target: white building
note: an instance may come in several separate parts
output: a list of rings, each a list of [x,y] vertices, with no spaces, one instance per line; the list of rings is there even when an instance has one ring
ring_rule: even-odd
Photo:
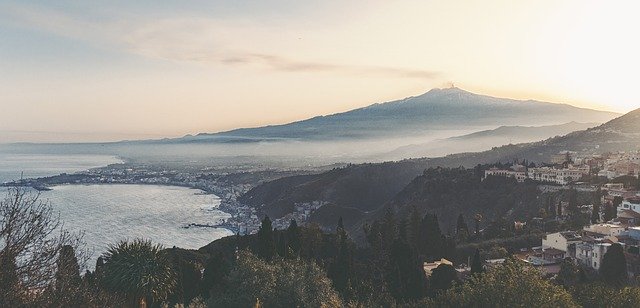
[[[519,171],[500,169],[496,168],[492,168],[490,169],[485,171],[484,179],[485,179],[489,176],[493,176],[508,177],[514,178],[519,182],[524,182],[527,177],[527,173],[526,171],[518,170]]]
[[[594,224],[583,228],[584,231],[594,234],[606,236],[616,236],[625,235],[627,232],[625,227],[619,225],[602,223],[603,224]]]
[[[588,175],[590,170],[588,166],[581,166],[577,168],[572,166],[570,168],[562,169],[555,169],[550,167],[530,168],[528,172],[528,176],[529,178],[537,181],[554,183],[562,185],[566,185],[577,180],[581,179],[584,175]]]
[[[632,198],[624,200],[617,208],[617,211],[620,212],[624,210],[629,210],[633,211],[637,213],[640,213],[640,198]]]
[[[571,231],[563,231],[565,232],[560,232],[548,234],[542,239],[542,248],[544,249],[553,248],[565,252],[565,257],[568,256],[569,246],[573,244],[581,243],[581,236],[575,232]]]
[[[576,253],[575,257],[578,263],[598,271],[601,265],[604,255],[608,250],[611,246],[611,243],[597,242],[581,242],[576,244]]]

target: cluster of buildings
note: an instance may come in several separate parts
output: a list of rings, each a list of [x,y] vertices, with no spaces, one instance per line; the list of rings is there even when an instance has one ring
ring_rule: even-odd
[[[640,151],[634,151],[632,152],[626,152],[610,153],[604,156],[600,159],[601,165],[599,169],[598,175],[610,179],[622,176],[633,176],[638,178],[640,171]]]
[[[587,165],[582,165],[576,166],[571,164],[562,168],[548,167],[530,168],[520,165],[514,165],[507,169],[492,168],[488,170],[485,170],[484,178],[491,176],[511,177],[516,179],[519,182],[523,182],[528,179],[544,182],[553,183],[561,185],[565,185],[579,180],[584,176],[589,175],[590,171],[590,167]]]
[[[557,274],[560,269],[560,263],[566,258],[570,258],[583,267],[597,272],[602,264],[604,256],[614,243],[620,244],[624,249],[625,256],[627,260],[627,270],[630,277],[640,277],[640,264],[636,261],[640,259],[640,227],[636,226],[632,227],[609,223],[589,225],[579,232],[573,231],[566,231],[547,234],[542,241],[542,245],[521,251],[516,256],[524,261],[540,268],[548,274]]]
[[[621,201],[617,207],[617,217],[608,222],[593,224],[586,226],[580,231],[566,231],[547,234],[542,240],[541,246],[525,249],[518,253],[517,257],[526,262],[539,267],[549,274],[557,274],[560,269],[560,263],[566,258],[571,258],[578,264],[595,271],[599,270],[605,255],[612,244],[617,243],[623,246],[627,260],[628,273],[630,277],[640,277],[640,194],[635,191],[626,191],[618,184],[606,187],[617,192],[625,192],[621,195],[632,197],[620,198]],[[607,195],[603,199],[607,199],[611,196]]]
[[[307,222],[311,216],[313,212],[317,210],[329,202],[323,201],[313,201],[307,202],[295,203],[293,211],[280,218],[274,220],[273,223],[274,228],[281,229],[286,229],[289,225],[292,219],[297,221],[295,222],[302,223]]]
[[[553,166],[530,168],[522,165],[516,164],[507,169],[493,168],[485,171],[484,178],[491,176],[513,177],[519,182],[523,182],[527,179],[537,180],[536,181],[566,185],[579,180],[584,176],[589,175],[592,171],[597,172],[598,176],[612,179],[623,176],[632,176],[638,178],[640,174],[640,151],[611,153],[586,156],[578,156],[576,152],[564,151],[551,157]]]

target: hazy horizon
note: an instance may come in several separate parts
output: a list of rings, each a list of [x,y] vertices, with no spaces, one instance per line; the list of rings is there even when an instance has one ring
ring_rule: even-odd
[[[261,3],[238,1],[153,2],[149,1],[96,3],[68,0],[52,3],[45,1],[0,1],[0,108],[0,142],[77,142],[152,139],[284,123],[341,112],[373,104],[421,94],[432,88],[445,87],[452,83],[471,92],[498,97],[537,100],[623,113],[640,107],[640,92],[635,89],[634,75],[639,68],[640,44],[628,38],[628,30],[640,28],[634,15],[636,3],[586,3],[579,1],[537,1],[532,3],[496,1],[474,3],[451,1],[442,3],[367,1],[265,1]]]

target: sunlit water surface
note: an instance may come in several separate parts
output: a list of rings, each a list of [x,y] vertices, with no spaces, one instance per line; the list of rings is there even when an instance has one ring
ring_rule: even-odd
[[[83,239],[91,256],[87,267],[92,268],[96,258],[107,250],[108,245],[127,239],[142,238],[149,239],[166,247],[177,247],[193,249],[199,248],[217,239],[231,234],[230,230],[219,228],[197,227],[183,228],[190,224],[214,225],[231,216],[217,209],[221,199],[214,195],[204,195],[198,190],[181,187],[150,185],[63,185],[53,187],[52,191],[41,192],[41,199],[50,202],[55,210],[59,213],[65,229],[75,233],[83,233]],[[25,178],[56,175],[62,173],[71,173],[120,162],[117,158],[111,156],[91,155],[38,155],[0,154],[0,183],[18,178],[22,173]],[[0,188],[3,197],[6,192]]]
[[[231,216],[216,209],[221,200],[213,195],[201,195],[199,190],[180,187],[148,185],[64,185],[53,187],[52,191],[43,192],[40,197],[49,201],[60,214],[66,230],[78,233],[84,233],[84,240],[94,260],[107,249],[108,245],[123,240],[139,238],[149,239],[166,247],[178,247],[190,249],[197,249],[219,238],[233,234],[229,230],[220,228],[200,227],[184,228],[190,224],[211,225],[219,223]]]

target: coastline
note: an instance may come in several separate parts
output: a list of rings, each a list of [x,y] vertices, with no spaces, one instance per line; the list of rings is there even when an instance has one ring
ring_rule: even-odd
[[[195,195],[215,195],[220,201],[216,209],[231,216],[219,223],[213,224],[198,224],[186,227],[209,228],[220,228],[228,230],[234,234],[250,233],[258,229],[259,223],[254,210],[240,204],[236,198],[248,188],[239,189],[231,185],[222,185],[208,181],[194,181],[195,176],[182,174],[174,170],[162,172],[150,171],[145,167],[135,166],[125,163],[117,163],[102,167],[91,168],[87,170],[69,174],[65,173],[46,177],[22,179],[22,180],[0,183],[0,187],[29,187],[41,191],[50,191],[57,186],[70,185],[138,185],[182,187],[196,190]],[[166,174],[173,174],[172,178]]]

